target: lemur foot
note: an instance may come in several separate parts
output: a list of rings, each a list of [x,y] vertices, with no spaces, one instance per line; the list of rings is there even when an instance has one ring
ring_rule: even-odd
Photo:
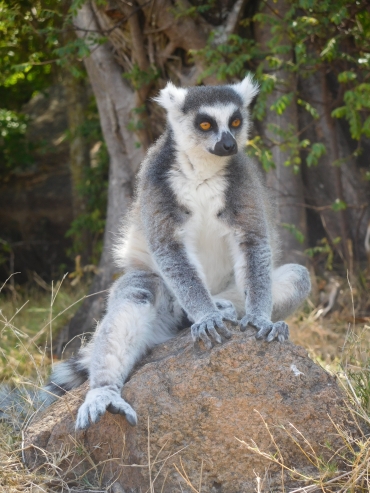
[[[217,299],[219,298],[215,299],[214,300],[215,304],[218,310],[221,314],[223,319],[229,321],[234,325],[236,326],[239,324],[236,310],[232,302],[228,300],[222,299]]]
[[[274,323],[264,317],[247,314],[242,319],[240,322],[240,330],[245,331],[248,325],[250,325],[257,329],[256,339],[265,339],[270,342],[276,339],[281,342],[286,341],[289,337],[289,329],[287,324],[283,321],[279,321]]]
[[[91,390],[87,393],[85,401],[79,409],[75,427],[76,430],[83,430],[88,428],[92,424],[98,422],[103,414],[108,411],[114,414],[120,414],[126,417],[127,421],[131,426],[135,426],[137,423],[137,415],[130,405],[122,398],[118,389],[112,386],[107,386],[103,387],[97,388]]]
[[[222,342],[220,334],[229,339],[231,336],[231,332],[226,327],[223,322],[225,320],[237,325],[238,323],[236,319],[227,316],[223,312],[215,311],[204,316],[197,322],[192,325],[191,328],[192,337],[194,342],[202,340],[207,349],[211,349],[212,345],[211,338],[218,343]]]

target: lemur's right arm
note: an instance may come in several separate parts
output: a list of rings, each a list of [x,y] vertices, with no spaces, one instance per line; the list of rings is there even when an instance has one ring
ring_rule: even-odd
[[[191,320],[195,322],[192,327],[192,332],[194,340],[202,339],[208,348],[211,344],[206,331],[218,342],[222,341],[216,329],[227,338],[231,335],[223,323],[223,318],[237,325],[237,320],[222,317],[215,304],[207,288],[204,284],[197,270],[196,266],[192,264],[187,253],[186,248],[181,239],[176,233],[181,224],[185,219],[185,214],[175,202],[164,205],[163,201],[170,201],[171,197],[166,195],[162,190],[148,188],[140,199],[151,206],[142,208],[142,221],[151,253],[160,271],[161,275]]]

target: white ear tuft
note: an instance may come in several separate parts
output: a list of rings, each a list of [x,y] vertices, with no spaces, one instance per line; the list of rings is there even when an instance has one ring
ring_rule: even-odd
[[[168,111],[172,109],[180,109],[184,102],[187,93],[187,89],[183,88],[179,88],[175,86],[172,82],[168,82],[165,88],[161,90],[159,95],[152,99],[157,102],[157,103]]]
[[[259,90],[259,86],[257,82],[255,82],[252,75],[248,74],[240,83],[234,84],[232,85],[233,89],[242,97],[245,107],[249,105],[254,97],[258,94]]]

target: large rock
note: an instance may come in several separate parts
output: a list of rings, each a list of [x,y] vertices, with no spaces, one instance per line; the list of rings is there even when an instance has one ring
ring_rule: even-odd
[[[204,493],[239,493],[256,491],[256,474],[268,477],[264,491],[281,491],[281,470],[259,455],[252,452],[237,439],[250,443],[252,439],[264,451],[275,453],[276,449],[266,427],[266,422],[283,455],[285,464],[301,470],[311,467],[305,457],[280,425],[284,425],[306,449],[302,436],[308,441],[316,454],[326,457],[328,442],[334,447],[339,443],[333,423],[349,428],[351,424],[344,409],[341,392],[334,378],[308,358],[305,350],[290,343],[268,343],[256,341],[252,330],[246,333],[234,332],[232,339],[207,351],[193,345],[188,331],[184,331],[180,336],[156,348],[142,361],[125,386],[123,396],[137,411],[139,420],[138,427],[131,428],[123,417],[107,413],[98,424],[92,426],[86,432],[74,433],[74,423],[78,406],[82,403],[87,390],[87,384],[65,396],[29,427],[26,433],[26,459],[30,467],[43,461],[40,448],[50,452],[60,451],[64,443],[74,453],[69,458],[69,469],[74,463],[73,473],[100,470],[107,485],[117,480],[126,493],[162,491],[166,493],[200,491]],[[181,476],[188,478],[194,487],[189,486]],[[91,465],[105,461],[96,469]]]

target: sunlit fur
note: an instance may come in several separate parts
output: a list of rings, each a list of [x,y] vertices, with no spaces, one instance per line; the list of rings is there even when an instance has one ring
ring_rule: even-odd
[[[121,397],[121,389],[132,368],[148,349],[176,335],[178,331],[192,323],[192,334],[194,341],[202,340],[207,349],[231,335],[224,321],[236,324],[239,317],[242,331],[248,324],[256,328],[257,338],[282,341],[288,338],[288,328],[283,319],[295,310],[308,295],[310,288],[308,272],[303,266],[292,264],[278,266],[279,246],[269,199],[258,166],[247,158],[244,149],[248,136],[250,121],[248,106],[257,92],[257,87],[250,75],[238,84],[214,87],[178,88],[169,83],[155,100],[167,111],[167,129],[149,150],[139,172],[136,198],[131,211],[117,239],[114,253],[116,262],[125,273],[111,288],[106,313],[90,342],[74,359],[57,366],[48,388],[56,392],[62,388],[69,389],[89,376],[90,390],[78,414],[76,429],[83,429],[97,421],[106,410],[125,415],[130,424],[136,424],[136,412]],[[225,136],[238,144],[230,155],[215,155],[216,145],[223,145]],[[203,117],[212,122],[210,130],[201,130]],[[231,124],[236,115],[242,122],[236,129]]]

